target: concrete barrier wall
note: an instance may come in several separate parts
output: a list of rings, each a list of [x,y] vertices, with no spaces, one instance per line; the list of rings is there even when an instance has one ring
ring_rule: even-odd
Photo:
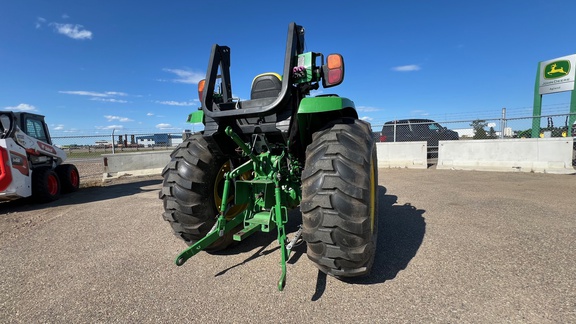
[[[572,167],[573,138],[544,138],[542,139],[468,140],[452,141],[440,141],[438,155],[437,169],[528,172],[535,172],[569,174],[575,174],[576,170]],[[163,169],[171,160],[170,155],[171,151],[142,152],[113,154],[103,154],[104,164],[103,180],[122,176],[159,175]],[[378,168],[404,168],[427,169],[427,142],[397,142],[395,143],[377,143]]]
[[[402,168],[427,169],[427,144],[424,140],[419,142],[402,142],[376,143],[377,148],[378,168]]]
[[[571,174],[576,173],[572,165],[573,143],[573,138],[539,138],[537,139],[507,139],[444,141],[440,141],[439,146],[437,169],[471,170],[490,171],[507,171],[548,173]]]
[[[143,152],[112,154],[103,154],[104,164],[104,169],[103,180],[125,176],[135,176],[160,174],[163,169],[171,160],[170,155],[172,151],[155,151],[151,152]],[[412,168],[423,169],[427,168],[427,163],[426,142],[399,142],[395,143],[377,143],[378,168]]]
[[[103,180],[110,178],[114,178],[122,176],[133,176],[148,175],[161,174],[162,170],[171,160],[170,155],[172,151],[167,150],[165,151],[137,152],[131,153],[109,154],[103,154],[102,156],[104,160],[104,169]]]

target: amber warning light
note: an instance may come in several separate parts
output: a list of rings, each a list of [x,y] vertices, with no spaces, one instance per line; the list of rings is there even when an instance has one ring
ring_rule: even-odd
[[[199,100],[202,101],[203,99],[203,94],[205,86],[205,79],[204,79],[200,81],[199,80],[198,87],[198,92]]]

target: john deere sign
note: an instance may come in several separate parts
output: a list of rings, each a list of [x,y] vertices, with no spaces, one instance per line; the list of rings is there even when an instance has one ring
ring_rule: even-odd
[[[576,55],[570,55],[568,56],[562,57],[547,61],[540,62],[539,89],[539,93],[540,95],[558,92],[569,91],[574,90],[574,86],[576,65]]]
[[[538,138],[540,135],[540,124],[542,112],[542,95],[559,92],[571,91],[570,113],[566,124],[567,128],[566,136],[571,136],[572,132],[572,128],[576,125],[576,92],[574,89],[576,65],[576,54],[574,54],[546,61],[539,62],[536,77],[534,93],[533,119],[532,122],[532,138]]]

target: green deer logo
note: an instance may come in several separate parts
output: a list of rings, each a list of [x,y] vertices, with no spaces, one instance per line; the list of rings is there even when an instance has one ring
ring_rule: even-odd
[[[560,61],[556,61],[549,64],[545,67],[545,71],[544,76],[547,79],[552,79],[561,77],[567,75],[570,71],[570,62],[566,60],[562,60]]]

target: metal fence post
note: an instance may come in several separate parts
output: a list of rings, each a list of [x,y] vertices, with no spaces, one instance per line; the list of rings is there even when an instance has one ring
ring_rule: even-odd
[[[114,136],[115,128],[114,130],[113,128],[111,137],[112,141],[112,154],[115,154],[115,145]]]
[[[500,138],[502,139],[504,138],[504,134],[506,127],[506,107],[502,108],[502,114],[501,127],[501,131]]]

